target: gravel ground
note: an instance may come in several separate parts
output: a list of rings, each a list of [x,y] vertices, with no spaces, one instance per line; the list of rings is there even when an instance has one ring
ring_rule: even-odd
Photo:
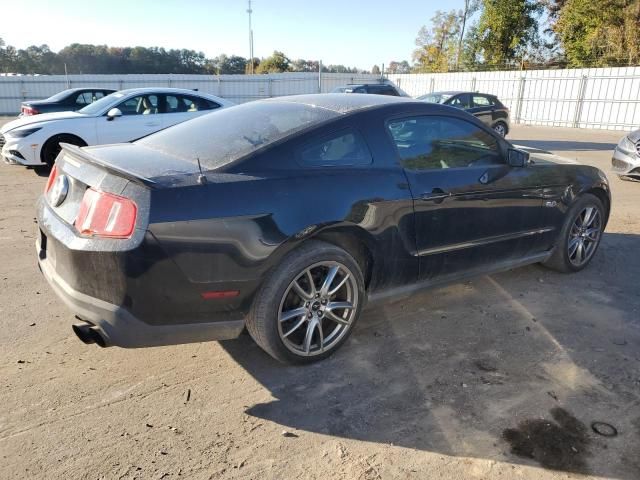
[[[539,479],[607,477],[628,480],[640,479],[640,220],[640,182],[623,182],[610,174],[614,199],[612,214],[601,248],[589,268],[577,275],[563,275],[533,266],[426,292],[367,311],[344,349],[326,361],[309,367],[288,367],[275,363],[246,337],[234,341],[134,350],[102,349],[80,343],[71,332],[72,317],[46,285],[36,266],[34,203],[44,186],[44,173],[2,164],[0,168],[0,319],[0,456],[0,478],[127,478],[172,479],[244,478],[463,479],[510,478]],[[608,172],[611,151],[622,133],[611,132],[515,126],[510,139],[596,165]],[[615,425],[617,437],[594,434],[592,421]]]

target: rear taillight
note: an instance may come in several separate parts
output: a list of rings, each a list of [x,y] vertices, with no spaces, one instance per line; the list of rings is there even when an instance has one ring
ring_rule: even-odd
[[[51,170],[45,188],[44,193],[46,194],[49,192],[53,185],[57,177],[58,173],[56,164],[55,163]]]
[[[75,228],[83,236],[96,236],[114,238],[130,238],[134,230],[137,213],[137,208],[135,203],[127,198],[89,188],[85,191],[75,222]]]
[[[36,108],[29,106],[23,106],[22,109],[22,114],[26,116],[31,115],[35,115],[39,114],[39,112]]]

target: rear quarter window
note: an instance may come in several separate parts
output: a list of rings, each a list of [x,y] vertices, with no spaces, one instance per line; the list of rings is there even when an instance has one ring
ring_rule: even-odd
[[[361,165],[368,165],[372,163],[372,156],[365,142],[360,133],[351,129],[341,131],[327,135],[317,140],[312,141],[305,144],[300,148],[298,156],[300,163],[305,166],[322,167],[341,167]]]

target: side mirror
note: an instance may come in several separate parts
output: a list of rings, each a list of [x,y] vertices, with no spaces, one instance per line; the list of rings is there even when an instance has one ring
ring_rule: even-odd
[[[508,164],[513,167],[525,167],[529,162],[529,158],[530,156],[528,152],[521,150],[510,148],[508,151]]]
[[[122,113],[120,109],[117,108],[113,108],[109,110],[107,114],[107,119],[108,121],[112,121],[114,118],[122,116]]]

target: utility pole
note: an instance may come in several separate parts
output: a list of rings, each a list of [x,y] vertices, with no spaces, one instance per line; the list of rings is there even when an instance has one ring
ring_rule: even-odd
[[[248,0],[248,7],[247,11],[249,19],[249,34],[250,56],[249,60],[250,64],[250,74],[254,74],[254,64],[253,41],[253,35],[251,18],[252,12],[252,1]]]

